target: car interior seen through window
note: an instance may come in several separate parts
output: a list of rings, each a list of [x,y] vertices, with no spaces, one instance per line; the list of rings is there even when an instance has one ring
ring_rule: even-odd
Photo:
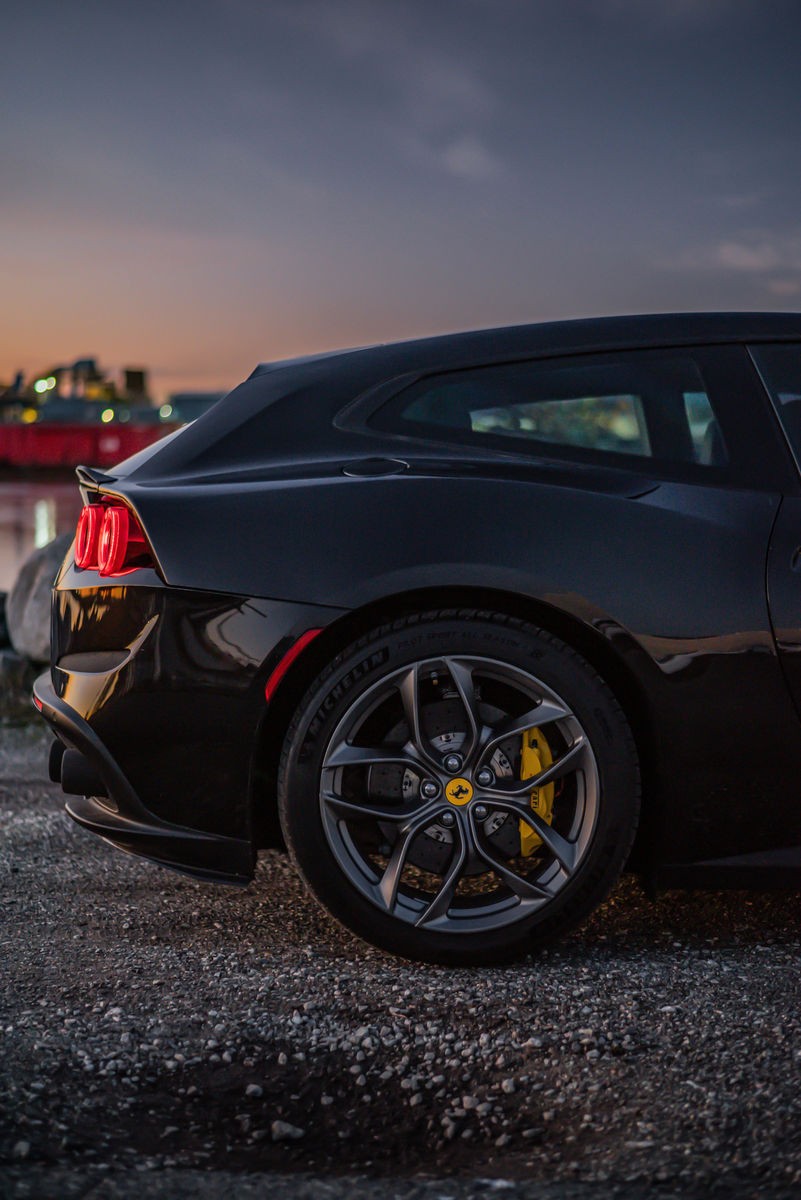
[[[625,356],[599,356],[592,359],[527,362],[450,372],[421,380],[396,397],[377,417],[382,428],[467,442],[526,443],[539,454],[556,450],[562,456],[626,455],[669,462],[723,467],[728,461],[725,443],[697,363],[688,356],[666,356],[638,353]]]

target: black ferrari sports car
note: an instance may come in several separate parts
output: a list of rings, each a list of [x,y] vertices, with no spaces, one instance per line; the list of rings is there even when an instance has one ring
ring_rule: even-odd
[[[209,880],[247,883],[260,848],[285,844],[307,885],[327,909],[364,939],[405,956],[452,963],[481,962],[518,955],[574,925],[601,901],[624,867],[639,871],[652,886],[799,886],[801,871],[801,314],[710,314],[612,318],[474,332],[267,364],[195,422],[109,472],[78,468],[84,504],[75,539],[54,586],[51,671],[37,681],[34,701],[55,734],[50,771],[69,795],[67,810],[78,823],[125,850]]]

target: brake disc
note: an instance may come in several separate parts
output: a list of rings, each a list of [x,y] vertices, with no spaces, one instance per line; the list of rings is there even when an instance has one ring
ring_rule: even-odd
[[[449,752],[459,752],[466,739],[466,732],[458,727],[464,711],[459,697],[452,693],[425,708],[426,733],[433,748],[443,756]],[[484,836],[503,857],[530,856],[542,842],[539,837],[524,821],[516,821],[507,813],[492,810],[481,826]],[[435,821],[415,839],[407,858],[409,864],[425,871],[441,874],[450,862],[454,830]],[[418,798],[422,777],[410,768],[381,765],[370,768],[368,786],[371,797],[384,801],[411,802]],[[520,778],[529,777],[550,764],[552,760],[550,748],[540,729],[532,728],[523,733],[520,749]],[[497,778],[512,778],[515,774],[516,745],[513,737],[506,746],[497,747],[488,763]],[[531,808],[550,824],[552,818],[554,789],[552,784],[531,791]],[[382,823],[379,828],[386,839],[385,851],[389,854],[397,830],[388,823]],[[393,740],[399,731],[392,730]]]

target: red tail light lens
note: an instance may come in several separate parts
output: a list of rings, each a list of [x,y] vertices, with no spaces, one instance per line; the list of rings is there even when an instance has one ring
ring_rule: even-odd
[[[104,514],[104,506],[99,504],[90,504],[83,507],[79,519],[76,532],[75,561],[76,566],[82,569],[97,566],[97,546]]]
[[[102,575],[117,575],[124,564],[128,537],[128,527],[129,523],[127,510],[117,506],[112,506],[106,509],[100,535],[98,550],[98,569]]]
[[[124,574],[143,566],[155,567],[155,562],[144,533],[135,515],[124,504],[112,502],[86,505],[80,515],[76,536],[75,563],[77,567],[97,569],[101,576],[114,576]]]

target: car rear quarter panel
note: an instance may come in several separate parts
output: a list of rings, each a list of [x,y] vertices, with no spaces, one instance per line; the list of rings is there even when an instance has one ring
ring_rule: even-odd
[[[63,569],[54,592],[53,612],[52,679],[56,694],[92,726],[147,809],[162,819],[197,830],[245,839],[251,835],[250,793],[254,743],[264,712],[264,683],[267,673],[305,628],[326,624],[334,614],[307,606],[165,587],[153,572],[136,572],[128,584],[110,585],[97,578],[91,583],[70,564]]]
[[[687,862],[801,841],[799,806],[788,793],[788,770],[801,768],[798,723],[776,656],[766,602],[765,556],[780,497],[765,492],[662,482],[637,497],[510,479],[440,477],[432,473],[372,479],[346,477],[182,488],[130,487],[130,494],[153,539],[166,579],[174,585],[356,610],[413,590],[462,589],[471,595],[507,593],[568,614],[603,639],[623,658],[645,708],[653,756],[651,798],[656,842],[663,860]]]

